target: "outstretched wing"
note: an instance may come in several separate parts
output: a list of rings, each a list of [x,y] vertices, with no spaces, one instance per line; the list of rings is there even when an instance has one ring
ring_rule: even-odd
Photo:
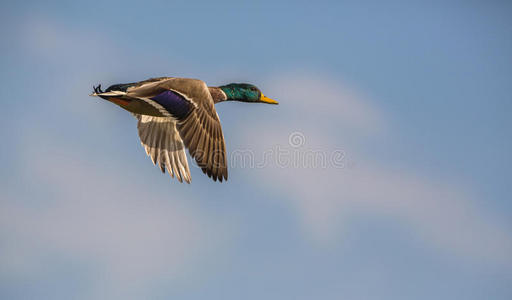
[[[205,174],[206,174],[214,180],[227,180],[228,176],[225,144],[219,118],[214,110],[214,117],[204,109],[200,107],[192,112],[186,119],[178,123],[178,129],[182,137],[185,144],[189,150],[190,154],[194,158]]]
[[[167,168],[167,172],[173,177],[175,176],[180,182],[185,181],[190,184],[191,176],[184,148],[184,144],[176,127],[176,121],[171,118],[134,114],[138,121],[138,132],[141,142],[145,149],[148,156],[150,156],[154,164],[160,167],[163,173]]]
[[[206,84],[202,80],[181,78],[165,78],[158,81],[149,81],[139,86],[127,89],[127,95],[135,97],[157,99],[154,97],[160,95],[166,91],[171,91],[182,96],[192,104],[189,111],[177,120],[176,126],[183,141],[192,156],[205,173],[214,180],[227,180],[228,176],[225,143],[219,118],[214,106],[214,102]]]

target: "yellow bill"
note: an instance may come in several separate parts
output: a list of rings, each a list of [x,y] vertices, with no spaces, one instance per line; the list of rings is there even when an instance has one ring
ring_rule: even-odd
[[[260,101],[265,103],[272,104],[279,104],[278,102],[272,99],[265,96],[266,95],[261,94],[260,99]]]

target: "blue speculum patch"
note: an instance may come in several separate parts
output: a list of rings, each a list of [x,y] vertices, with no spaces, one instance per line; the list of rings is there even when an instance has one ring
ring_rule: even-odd
[[[161,105],[172,115],[178,119],[183,119],[188,115],[192,108],[192,104],[187,100],[179,94],[172,91],[165,91],[160,94],[149,99],[151,99],[155,101]]]

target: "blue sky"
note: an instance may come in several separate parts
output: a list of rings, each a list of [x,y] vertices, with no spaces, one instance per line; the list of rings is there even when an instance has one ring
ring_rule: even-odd
[[[512,295],[511,140],[512,6],[504,1],[479,2],[459,1],[320,2],[186,2],[118,2],[45,2],[5,3],[0,14],[0,78],[3,83],[0,95],[4,110],[0,131],[5,144],[0,150],[0,296],[7,299],[36,298],[59,299],[167,298],[192,299],[509,299]],[[112,104],[88,97],[94,83],[108,85],[166,75],[199,78],[213,86],[234,82],[250,82],[260,87],[265,94],[281,102],[279,106],[222,103],[217,105],[229,153],[252,153],[256,164],[253,168],[233,162],[228,183],[213,183],[196,168],[192,168],[192,185],[179,184],[153,167],[139,143],[133,117]],[[279,163],[275,158],[278,150],[301,158],[308,153],[343,153],[342,164],[318,167]],[[304,138],[298,146],[289,143],[291,134]],[[264,153],[273,154],[262,168]]]

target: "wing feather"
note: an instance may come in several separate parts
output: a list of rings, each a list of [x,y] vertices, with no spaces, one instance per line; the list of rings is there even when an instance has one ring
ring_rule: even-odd
[[[189,150],[191,155],[206,174],[214,180],[227,180],[228,174],[224,139],[222,133],[220,122],[218,118],[213,118],[208,114],[201,111],[199,107],[191,113],[186,119],[178,124],[178,130],[182,133],[184,137],[183,141]],[[191,128],[196,128],[192,132]],[[190,123],[196,123],[191,126]]]
[[[141,142],[146,152],[154,164],[158,166],[163,172],[167,171],[171,177],[175,176],[181,183],[184,179],[189,184],[191,180],[189,166],[186,158],[184,145],[176,126],[176,121],[172,118],[133,114],[138,120],[138,131]]]

